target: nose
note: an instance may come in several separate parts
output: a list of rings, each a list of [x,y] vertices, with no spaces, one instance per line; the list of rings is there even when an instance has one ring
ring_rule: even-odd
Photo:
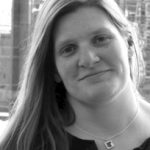
[[[82,49],[80,53],[79,56],[80,54],[79,59],[79,66],[82,67],[86,68],[87,67],[91,68],[95,66],[95,64],[99,63],[100,62],[100,58],[97,53],[94,49],[84,49],[83,51]]]

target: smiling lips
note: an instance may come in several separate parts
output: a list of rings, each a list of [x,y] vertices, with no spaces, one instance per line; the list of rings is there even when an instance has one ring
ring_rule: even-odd
[[[103,71],[102,71],[94,73],[90,73],[80,78],[79,80],[83,80],[87,78],[94,77],[98,76],[96,75],[100,76],[104,74],[109,71],[111,70],[105,70]]]

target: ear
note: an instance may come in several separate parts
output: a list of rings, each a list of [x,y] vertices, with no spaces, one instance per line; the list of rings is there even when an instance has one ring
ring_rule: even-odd
[[[133,47],[129,47],[128,50],[128,58],[131,59],[132,58],[134,54],[134,50]]]
[[[133,40],[131,36],[132,35],[129,35],[127,40],[129,47],[132,47],[134,44]]]
[[[128,48],[128,56],[130,60],[134,54],[134,44],[133,40],[131,36],[129,36],[127,40]]]

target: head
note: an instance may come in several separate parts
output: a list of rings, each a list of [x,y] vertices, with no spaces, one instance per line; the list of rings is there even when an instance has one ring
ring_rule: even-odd
[[[135,88],[138,88],[140,81],[140,72],[139,65],[142,59],[139,48],[137,43],[138,43],[135,35],[133,31],[133,27],[131,25],[125,17],[117,5],[113,0],[51,0],[47,0],[44,5],[37,19],[37,23],[36,23],[30,52],[29,53],[29,57],[28,61],[30,66],[30,73],[33,66],[34,77],[37,81],[35,85],[37,84],[39,89],[44,89],[43,94],[47,92],[49,96],[50,100],[47,99],[47,96],[45,96],[45,105],[43,100],[41,108],[43,112],[48,111],[53,111],[52,114],[56,114],[57,111],[59,118],[61,121],[65,119],[64,123],[65,121],[69,125],[74,120],[66,121],[70,119],[69,118],[75,116],[70,114],[71,109],[72,110],[70,105],[66,98],[67,91],[62,81],[60,73],[56,64],[55,49],[55,35],[57,31],[57,27],[59,26],[60,20],[66,16],[75,12],[81,8],[90,8],[90,7],[98,9],[105,13],[105,14],[109,19],[112,24],[124,39],[126,41],[128,49],[129,59],[130,77]],[[59,80],[56,80],[58,76]],[[51,107],[51,110],[48,108]]]
[[[55,150],[55,145],[61,150],[61,142],[56,145],[55,141],[63,141],[58,139],[63,136],[62,127],[67,126],[73,123],[75,119],[75,116],[72,108],[69,102],[66,97],[69,90],[66,88],[59,70],[56,58],[56,43],[57,28],[59,31],[59,25],[63,19],[67,16],[76,12],[82,8],[94,8],[98,11],[103,12],[112,25],[124,40],[127,45],[129,57],[128,60],[130,75],[131,80],[136,90],[139,86],[140,80],[140,72],[139,65],[142,59],[138,45],[138,42],[130,24],[125,17],[119,8],[113,0],[47,0],[44,4],[37,18],[37,20],[32,37],[31,47],[27,58],[23,81],[18,99],[16,110],[16,121],[20,116],[19,122],[21,123],[20,132],[18,143],[21,143],[21,140],[25,139],[26,143],[24,143],[25,149],[27,150],[30,148],[26,146],[32,144],[33,138],[35,135],[36,129],[43,133],[39,133],[42,139],[46,133],[51,140],[52,150]],[[22,150],[22,147],[17,148]]]

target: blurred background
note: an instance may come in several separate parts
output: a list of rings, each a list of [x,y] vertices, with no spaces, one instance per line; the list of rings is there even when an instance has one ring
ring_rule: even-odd
[[[19,82],[19,77],[22,66],[24,59],[24,55],[27,50],[28,42],[30,38],[29,37],[32,31],[36,17],[44,1],[45,0],[0,0],[0,121],[6,121],[9,115],[9,111],[14,103],[17,93],[17,89]],[[144,97],[150,100],[150,0],[116,0],[122,9],[125,14],[129,19],[135,26],[139,27],[139,31],[144,42],[145,43],[143,51],[143,55],[146,63],[146,74],[145,81],[140,85],[140,90]]]

